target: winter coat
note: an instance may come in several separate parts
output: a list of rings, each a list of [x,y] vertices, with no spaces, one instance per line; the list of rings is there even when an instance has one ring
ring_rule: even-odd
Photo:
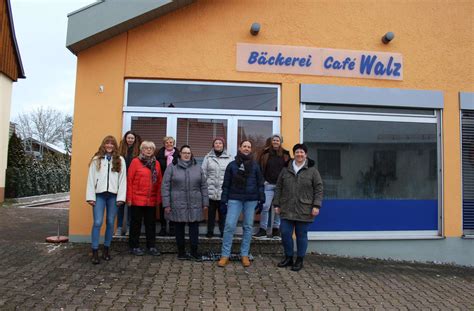
[[[270,147],[266,147],[259,159],[260,167],[265,180],[266,181],[272,184],[275,184],[280,172],[282,168],[287,167],[289,162],[290,162],[291,158],[289,151],[283,148],[282,149],[282,156],[278,158],[282,161],[279,164],[278,168],[270,167],[268,162],[271,155],[277,153]],[[271,179],[266,176],[271,177],[272,180],[268,180]],[[271,171],[272,169],[277,171]]]
[[[132,206],[150,206],[148,207],[158,206],[161,202],[161,190],[162,176],[159,163],[156,160],[157,182],[152,183],[152,171],[142,163],[138,157],[132,160],[127,177],[128,181],[127,194],[127,202],[130,202]]]
[[[296,174],[291,162],[287,168],[283,169],[279,176],[275,189],[273,204],[276,207],[280,207],[280,218],[296,221],[311,222],[315,219],[311,214],[313,207],[321,208],[323,193],[323,185],[322,180],[313,160],[308,159],[302,168]]]
[[[167,158],[165,155],[165,149],[166,148],[162,147],[155,153],[155,156],[160,165],[161,171],[161,173],[163,176],[165,172],[167,167]],[[179,150],[175,147],[174,149],[175,151],[173,155],[173,164],[176,164],[179,158]]]
[[[94,157],[89,167],[86,195],[86,201],[96,201],[96,193],[110,192],[111,193],[117,194],[116,202],[117,201],[125,202],[127,186],[126,169],[126,164],[124,158],[120,156],[121,164],[121,172],[116,172],[112,171],[113,166],[112,163],[112,159],[109,161],[104,157],[100,159],[100,169],[97,169],[97,162],[98,158]]]
[[[222,187],[221,202],[226,203],[230,200],[249,201],[259,201],[263,204],[265,202],[264,185],[264,179],[258,164],[254,161],[252,161],[252,168],[247,180],[245,189],[238,188],[232,181],[234,177],[239,171],[239,166],[235,160],[227,166]]]
[[[171,207],[171,213],[165,216],[170,220],[176,222],[195,222],[203,220],[203,206],[209,206],[208,190],[205,176],[200,166],[196,164],[196,162],[193,158],[191,165],[187,166],[182,160],[178,160],[177,164],[169,165],[165,172],[162,187],[162,191],[163,207]]]
[[[221,199],[222,187],[225,171],[228,165],[232,160],[229,154],[225,150],[218,158],[212,149],[205,157],[202,164],[202,168],[207,180],[208,187],[209,199],[215,200],[217,201]]]

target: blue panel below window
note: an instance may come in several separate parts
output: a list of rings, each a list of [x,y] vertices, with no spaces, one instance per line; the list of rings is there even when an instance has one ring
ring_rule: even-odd
[[[335,200],[325,199],[320,214],[310,226],[310,231],[379,231],[402,230],[438,230],[438,200]]]

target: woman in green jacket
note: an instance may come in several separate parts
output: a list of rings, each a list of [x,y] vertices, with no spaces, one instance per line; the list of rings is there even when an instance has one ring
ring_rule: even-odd
[[[302,269],[303,265],[303,259],[306,253],[308,242],[307,234],[310,224],[314,221],[314,217],[318,215],[323,195],[323,187],[322,180],[314,162],[307,157],[307,146],[304,144],[297,144],[293,147],[294,159],[279,175],[275,190],[275,195],[273,200],[273,204],[275,208],[275,213],[280,215],[281,219],[281,223],[280,227],[283,247],[284,247],[285,257],[277,266],[282,267],[292,266],[291,270],[298,271]],[[293,262],[294,248],[293,238],[292,236],[294,230],[296,232],[297,256],[296,262]]]

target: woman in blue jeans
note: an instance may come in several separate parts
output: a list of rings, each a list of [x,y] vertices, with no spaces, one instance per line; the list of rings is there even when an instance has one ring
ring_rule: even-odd
[[[221,257],[218,263],[218,267],[223,267],[228,264],[232,246],[233,237],[240,214],[243,213],[243,234],[241,248],[241,260],[244,267],[250,266],[249,254],[255,210],[257,203],[264,203],[265,199],[263,177],[258,164],[254,161],[251,153],[252,149],[251,141],[245,140],[240,143],[238,153],[234,160],[227,166],[222,187],[221,204],[221,208],[224,213],[227,212],[222,243]]]
[[[124,158],[120,156],[117,142],[115,138],[109,135],[104,138],[98,150],[92,158],[89,167],[88,179],[87,184],[86,200],[93,208],[93,223],[91,236],[92,248],[92,263],[96,264],[100,263],[98,252],[100,235],[100,230],[102,226],[105,210],[106,212],[106,227],[104,245],[102,259],[107,261],[111,259],[109,251],[113,233],[114,222],[117,210],[117,205],[123,205],[126,198],[126,164]]]
[[[275,189],[275,194],[272,202],[275,208],[275,213],[279,214],[281,218],[280,230],[285,254],[285,258],[278,264],[278,267],[284,267],[291,266],[293,271],[298,271],[302,269],[303,265],[303,260],[306,253],[308,242],[307,233],[310,225],[318,214],[321,206],[323,194],[323,187],[322,180],[314,162],[307,157],[308,147],[304,144],[297,144],[293,147],[294,159],[288,167],[284,168],[279,175]],[[295,232],[297,248],[297,257],[296,262],[293,262],[294,251],[293,232]]]

